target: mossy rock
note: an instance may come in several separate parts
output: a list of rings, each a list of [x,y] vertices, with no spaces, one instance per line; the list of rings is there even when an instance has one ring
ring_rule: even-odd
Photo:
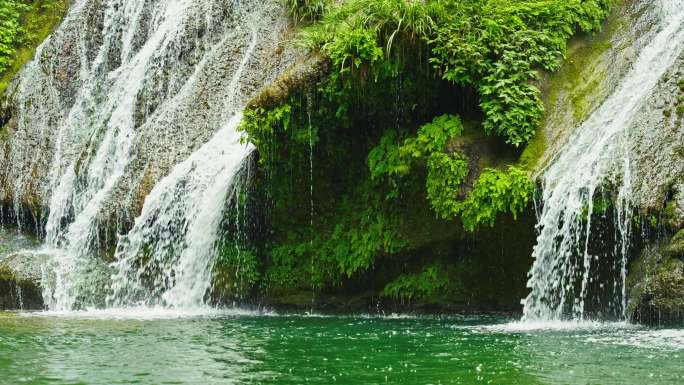
[[[288,97],[297,90],[305,89],[314,85],[324,76],[330,72],[330,62],[324,57],[318,54],[311,54],[295,63],[289,68],[277,79],[272,83],[266,87],[255,97],[248,104],[248,108],[271,108],[287,101]]]
[[[629,299],[627,311],[631,320],[648,325],[679,325],[684,324],[684,261],[669,256],[671,245],[662,244],[647,246],[641,256],[632,264],[627,282]]]
[[[679,232],[674,235],[669,244],[667,248],[668,254],[673,257],[680,257],[684,256],[684,230],[680,230]]]

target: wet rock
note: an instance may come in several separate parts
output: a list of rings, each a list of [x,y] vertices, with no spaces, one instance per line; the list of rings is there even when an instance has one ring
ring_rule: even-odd
[[[672,244],[668,245],[664,242],[654,245],[650,245],[645,248],[641,255],[631,266],[627,282],[628,294],[628,303],[627,312],[632,321],[650,325],[679,325],[684,324],[684,261],[668,256],[669,250]]]
[[[38,310],[44,307],[41,287],[42,271],[41,267],[46,263],[48,256],[44,254],[26,252],[28,253],[16,253],[9,256],[0,262],[0,309],[6,310],[11,309]]]
[[[616,7],[600,33],[593,36],[582,36],[571,39],[568,45],[567,58],[557,73],[544,73],[538,85],[543,94],[546,112],[542,130],[544,150],[533,166],[533,174],[539,174],[549,162],[572,136],[574,131],[605,99],[617,86],[621,78],[630,68],[643,46],[649,42],[652,34],[656,32],[654,20],[657,16],[657,11],[652,2],[641,0],[624,0]]]

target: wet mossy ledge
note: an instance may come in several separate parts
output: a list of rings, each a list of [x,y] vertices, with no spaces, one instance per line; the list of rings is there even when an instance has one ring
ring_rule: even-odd
[[[530,175],[544,148],[538,139],[544,113],[541,90],[535,85],[540,71],[553,72],[560,66],[571,36],[597,33],[610,11],[611,1],[456,1],[352,0],[339,2],[320,0],[287,0],[297,32],[293,42],[310,52],[309,58],[300,62],[248,104],[241,127],[246,139],[258,148],[248,191],[233,200],[250,213],[227,220],[226,232],[241,240],[227,239],[214,273],[220,288],[213,293],[215,302],[256,301],[284,308],[350,310],[383,306],[406,309],[499,310],[519,311],[535,238],[533,209],[530,202],[535,189]]]

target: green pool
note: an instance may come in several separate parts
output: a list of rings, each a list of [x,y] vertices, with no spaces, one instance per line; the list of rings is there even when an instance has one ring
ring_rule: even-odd
[[[684,384],[684,329],[653,329],[620,324],[599,323],[520,325],[505,317],[475,317],[419,318],[398,316],[380,317],[287,316],[233,311],[177,314],[171,311],[118,311],[55,314],[41,313],[0,313],[0,383],[7,384],[386,384],[648,384]]]

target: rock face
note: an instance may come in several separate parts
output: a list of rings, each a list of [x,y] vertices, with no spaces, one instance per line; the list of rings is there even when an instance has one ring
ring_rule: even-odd
[[[2,217],[21,225],[31,221],[39,233],[44,233],[47,246],[59,250],[51,255],[50,268],[57,278],[41,281],[47,304],[74,308],[76,303],[99,306],[103,303],[108,279],[111,275],[107,263],[111,261],[118,238],[130,230],[154,187],[180,167],[187,170],[167,192],[171,198],[181,195],[184,188],[194,191],[209,179],[202,171],[225,162],[218,156],[199,161],[191,156],[208,146],[223,154],[232,152],[230,145],[240,146],[238,130],[231,130],[230,142],[221,134],[259,90],[274,80],[300,56],[301,52],[286,43],[290,29],[290,18],[282,2],[275,0],[262,1],[184,0],[153,1],[141,0],[76,0],[60,26],[37,50],[34,60],[27,64],[5,93],[0,136],[0,204]],[[219,197],[215,211],[220,211],[221,202]],[[173,219],[183,216],[182,208]],[[162,214],[154,213],[152,223]],[[169,236],[164,231],[158,238]]]
[[[638,0],[622,0],[615,8],[600,33],[592,36],[579,36],[571,40],[568,45],[567,58],[558,72],[545,75],[539,84],[544,96],[546,115],[541,134],[545,149],[536,164],[534,173],[539,174],[570,138],[575,129],[590,115],[617,86],[621,78],[630,67],[640,51],[655,31],[654,20],[657,16],[656,9],[650,1]]]
[[[673,239],[669,244],[665,242],[649,245],[643,250],[639,258],[631,265],[628,283],[629,302],[628,313],[631,319],[638,322],[655,325],[679,324],[684,323],[684,262],[680,258],[682,257],[680,240]]]
[[[659,16],[650,1],[624,0],[616,9],[602,32],[596,36],[577,40],[570,44],[568,58],[560,72],[547,79],[542,86],[547,104],[547,116],[543,131],[545,136],[546,150],[537,166],[537,173],[542,172],[544,167],[567,141],[571,139],[573,131],[605,98],[615,87],[624,73],[631,65],[639,51],[655,32],[653,19]],[[661,211],[668,200],[672,202],[670,219],[678,226],[677,217],[683,217],[684,213],[679,202],[684,200],[679,194],[679,190],[684,190],[684,148],[682,144],[684,137],[684,51],[674,65],[670,67],[652,92],[652,96],[639,110],[629,129],[629,162],[635,176],[632,186],[633,204],[643,212]]]
[[[650,1],[636,0],[620,0],[600,32],[592,36],[579,36],[572,39],[568,45],[567,58],[558,72],[544,75],[539,85],[544,97],[546,116],[540,135],[544,149],[534,169],[534,174],[539,174],[571,137],[574,131],[603,101],[618,85],[622,76],[627,72],[640,51],[656,31],[654,19],[658,16],[656,7]]]
[[[648,103],[642,107],[637,118],[632,124],[631,135],[630,161],[635,175],[632,191],[635,207],[638,211],[653,218],[659,218],[657,225],[665,235],[648,241],[640,256],[632,263],[629,273],[629,280],[632,286],[628,298],[628,314],[634,320],[649,324],[684,324],[684,231],[684,123],[684,50],[676,62],[661,79]]]
[[[42,276],[41,266],[46,260],[37,253],[27,252],[22,253],[18,250],[30,250],[36,248],[37,240],[14,231],[6,229],[0,226],[0,309],[41,309],[43,305],[40,283]]]
[[[670,217],[675,228],[681,228],[684,212],[682,205],[684,190],[684,52],[682,52],[677,62],[660,81],[651,100],[642,109],[638,120],[634,122],[632,150],[630,151],[636,174],[640,177],[635,182],[635,200],[643,212],[662,211],[668,201],[672,202]]]

